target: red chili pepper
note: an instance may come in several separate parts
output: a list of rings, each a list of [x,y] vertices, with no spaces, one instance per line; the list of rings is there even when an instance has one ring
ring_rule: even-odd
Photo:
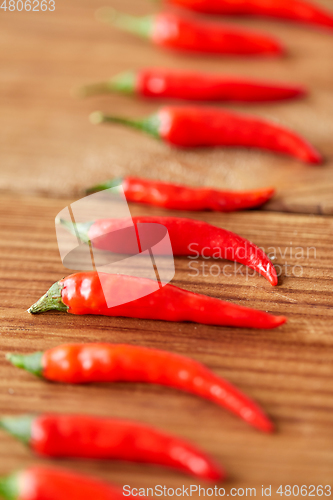
[[[260,311],[227,302],[211,297],[195,293],[167,284],[152,294],[152,280],[123,275],[116,275],[93,272],[81,272],[69,276],[55,283],[44,296],[39,299],[28,311],[33,314],[42,313],[50,310],[65,311],[72,314],[82,315],[87,314],[171,321],[189,321],[208,325],[229,326],[268,329],[275,328],[285,323],[287,319],[283,316],[276,316]],[[122,304],[108,308],[103,290],[99,278],[103,278],[103,288],[111,294],[115,294]],[[128,290],[134,294],[137,290],[139,299],[128,302]],[[147,295],[142,296],[146,291]]]
[[[137,422],[114,419],[104,419],[86,415],[59,415],[45,414],[38,416],[9,417],[1,419],[0,424],[2,428],[31,448],[36,453],[43,456],[58,458],[112,459],[155,464],[174,468],[205,480],[220,480],[225,478],[225,474],[219,466],[200,450],[191,444],[177,437]]]
[[[130,218],[108,219],[101,219],[91,222],[75,224],[75,228],[71,222],[60,219],[60,223],[77,235],[85,242],[90,241],[94,248],[111,252],[125,254],[138,254],[137,238],[133,247],[132,239],[123,236],[123,232],[115,232],[127,228],[138,228],[138,223],[142,229],[144,224],[158,224],[165,227],[168,231],[172,247],[173,255],[178,256],[208,257],[221,258],[241,263],[255,270],[263,276],[275,287],[278,283],[278,277],[275,269],[265,252],[249,241],[235,233],[212,225],[203,221],[176,217],[144,216],[138,216]],[[150,241],[141,241],[141,252],[149,249]]]
[[[111,188],[122,187],[127,201],[147,204],[175,210],[198,211],[209,210],[221,212],[229,212],[247,209],[257,207],[265,203],[273,196],[275,192],[274,188],[264,188],[251,191],[235,192],[237,191],[224,191],[211,188],[196,188],[173,183],[169,183],[148,179],[127,176],[124,178],[113,179],[102,184],[94,186],[86,191],[87,194]]]
[[[7,477],[0,479],[0,495],[9,500],[96,500],[124,500],[123,490],[118,487],[100,481],[96,479],[59,469],[49,468],[41,466],[33,466]],[[125,495],[130,498],[134,499],[133,495]]]
[[[13,364],[45,379],[55,382],[78,384],[96,382],[114,382],[118,381],[133,382],[142,382],[162,385],[181,390],[209,400],[227,409],[261,431],[270,432],[274,429],[269,419],[255,403],[227,381],[216,375],[199,362],[183,356],[165,351],[130,345],[96,343],[98,344],[69,344],[60,346],[44,352],[39,352],[29,355],[9,354],[8,358]]]
[[[149,40],[154,44],[161,47],[180,51],[219,54],[256,55],[278,56],[285,52],[280,43],[268,35],[242,29],[234,26],[215,23],[180,16],[173,13],[160,13],[153,16],[135,17],[120,13],[111,8],[106,7],[97,11],[98,19]]]
[[[122,73],[105,82],[84,86],[78,90],[78,95],[82,97],[99,93],[118,92],[137,95],[150,98],[167,98],[197,101],[227,101],[260,102],[281,100],[304,96],[306,92],[304,87],[292,85],[256,81],[245,78],[201,73],[158,68],[146,68],[139,71]]]
[[[174,146],[185,148],[223,146],[235,146],[252,147],[287,154],[308,163],[317,164],[322,163],[322,157],[309,143],[295,133],[279,125],[261,118],[242,114],[227,110],[210,107],[180,106],[165,106],[156,113],[145,118],[135,119],[103,114],[102,112],[96,112],[91,115],[91,121],[95,124],[104,122],[119,123],[145,132]]]
[[[303,0],[275,0],[271,1],[263,0],[172,0],[166,0],[167,3],[196,11],[210,14],[233,15],[245,15],[266,16],[270,17],[296,21],[333,29],[333,14],[318,6]]]

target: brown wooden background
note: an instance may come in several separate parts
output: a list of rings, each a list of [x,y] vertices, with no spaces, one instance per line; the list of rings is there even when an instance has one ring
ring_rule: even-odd
[[[231,20],[237,24],[260,28],[278,35],[290,48],[290,56],[283,60],[191,58],[157,51],[146,44],[95,22],[92,13],[101,3],[84,0],[56,0],[57,12],[38,14],[0,12],[0,49],[2,97],[1,127],[0,230],[1,264],[0,299],[0,414],[17,414],[34,411],[88,412],[98,415],[137,418],[192,440],[217,458],[231,475],[224,487],[255,487],[260,498],[262,485],[272,485],[272,498],[280,498],[274,491],[282,484],[333,484],[333,384],[332,289],[333,267],[333,220],[330,216],[290,214],[256,211],[234,214],[186,214],[234,231],[277,254],[276,264],[284,266],[278,287],[273,289],[263,277],[225,276],[190,276],[187,258],[176,258],[175,285],[289,317],[289,323],[272,332],[104,317],[76,317],[65,314],[29,315],[25,310],[55,281],[67,273],[60,261],[54,229],[54,216],[80,194],[82,187],[123,173],[140,174],[163,179],[241,189],[276,184],[279,196],[266,209],[329,214],[333,213],[332,86],[333,37],[327,33],[287,24],[258,20]],[[137,116],[154,110],[157,105],[113,95],[79,102],[71,97],[68,90],[83,82],[97,80],[132,67],[148,64],[203,69],[299,82],[309,86],[313,94],[303,102],[245,107],[292,126],[313,142],[328,157],[324,167],[309,167],[283,157],[251,151],[233,150],[178,152],[133,132],[115,127],[92,127],[87,120],[88,113],[98,108]],[[68,342],[89,341],[127,342],[170,350],[196,358],[240,387],[261,404],[277,425],[276,435],[266,437],[215,406],[191,396],[158,387],[130,384],[99,385],[75,387],[47,384],[9,366],[4,356],[7,351],[30,352]],[[153,467],[111,462],[73,462],[67,463],[71,468],[135,487],[152,487],[157,484],[174,487],[199,483],[181,474]],[[33,457],[23,446],[0,433],[0,475],[33,462]],[[128,12],[149,13],[155,7],[147,1],[114,0],[112,4]],[[162,210],[131,206],[132,213],[163,214]],[[293,276],[293,266],[302,266],[302,277]],[[321,4],[332,6],[329,0]]]

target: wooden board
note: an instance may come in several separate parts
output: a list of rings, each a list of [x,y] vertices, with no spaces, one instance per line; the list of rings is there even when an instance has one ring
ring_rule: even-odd
[[[283,59],[247,58],[216,58],[204,56],[188,56],[158,50],[147,43],[94,21],[94,9],[104,3],[85,0],[56,0],[56,12],[0,12],[0,53],[2,98],[2,110],[0,116],[0,162],[1,166],[0,189],[29,194],[35,193],[59,196],[78,194],[85,187],[113,176],[132,174],[199,185],[210,185],[238,190],[271,185],[278,187],[278,195],[265,209],[328,214],[333,214],[333,147],[332,143],[333,127],[333,38],[331,33],[291,24],[257,19],[233,19],[229,21],[237,25],[268,32],[280,38],[289,49],[289,55]],[[89,113],[97,109],[125,115],[141,116],[154,111],[160,103],[146,102],[116,95],[80,101],[71,97],[70,90],[83,83],[103,79],[130,68],[137,69],[146,64],[176,68],[193,69],[281,81],[299,82],[309,88],[310,96],[302,101],[264,105],[228,105],[234,109],[257,114],[291,127],[311,141],[327,158],[323,167],[311,167],[285,157],[256,151],[218,149],[194,151],[177,151],[137,133],[117,127],[93,127],[88,120]],[[158,7],[145,0],[112,0],[110,4],[129,13],[148,14]],[[332,0],[315,0],[331,10]]]
[[[214,277],[208,272],[212,265],[223,267],[225,262],[205,260],[207,276],[191,276],[188,258],[176,258],[175,285],[256,308],[288,316],[289,322],[277,330],[265,331],[118,318],[79,316],[57,313],[32,316],[25,311],[54,282],[68,273],[61,264],[54,229],[54,218],[71,200],[3,196],[0,200],[1,223],[0,228],[1,265],[0,300],[0,414],[20,414],[28,412],[59,411],[131,418],[154,425],[189,439],[209,452],[226,467],[231,478],[223,485],[228,495],[231,488],[257,488],[257,497],[261,497],[261,486],[272,487],[272,498],[280,498],[276,491],[280,485],[332,485],[333,457],[332,397],[333,393],[332,281],[333,275],[333,220],[328,217],[255,212],[226,215],[220,214],[194,214],[199,218],[237,232],[277,255],[275,263],[284,266],[279,286],[273,289],[263,277],[257,275],[247,278],[239,274],[246,269],[238,266],[236,274]],[[204,363],[217,373],[234,383],[261,404],[276,424],[277,432],[272,436],[263,435],[220,408],[200,399],[165,388],[140,384],[123,383],[74,387],[46,383],[10,366],[3,355],[9,351],[22,353],[45,349],[66,342],[88,342],[92,341],[120,342],[165,349],[190,356]],[[98,462],[60,461],[60,465],[133,487],[152,487],[162,485],[172,488],[200,484],[196,480],[157,467],[113,462]],[[0,432],[0,475],[37,461],[23,446]],[[141,207],[131,206],[132,215],[142,212]],[[145,213],[156,214],[164,212],[146,208]]]

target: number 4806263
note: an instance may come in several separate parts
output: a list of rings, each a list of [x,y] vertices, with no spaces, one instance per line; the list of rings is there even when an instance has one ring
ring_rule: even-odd
[[[3,0],[0,6],[0,9],[3,9],[5,11],[29,11],[36,12],[43,11],[43,12],[47,11],[51,11],[51,12],[55,10],[55,0]]]

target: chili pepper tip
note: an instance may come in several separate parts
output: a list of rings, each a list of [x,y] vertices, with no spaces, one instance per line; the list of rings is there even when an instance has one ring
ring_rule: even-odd
[[[6,358],[10,363],[18,368],[23,369],[35,375],[35,376],[42,377],[42,373],[43,369],[42,366],[42,362],[43,352],[39,351],[28,355],[24,355],[8,353],[6,356]]]
[[[273,327],[277,327],[282,325],[286,323],[288,319],[287,318],[287,317],[280,315],[282,316],[272,316],[272,324],[276,325]]]
[[[35,418],[34,416],[28,415],[25,415],[17,417],[5,417],[0,420],[0,427],[8,433],[22,442],[26,445],[28,445],[31,439],[31,434],[32,424]]]

